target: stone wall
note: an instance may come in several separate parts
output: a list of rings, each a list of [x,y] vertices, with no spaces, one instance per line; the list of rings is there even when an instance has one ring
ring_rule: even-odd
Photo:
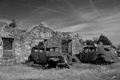
[[[21,62],[22,55],[22,51],[21,42],[19,41],[15,41],[15,56],[16,62]]]
[[[39,45],[37,44],[41,41],[44,41],[44,39],[47,39],[51,37],[52,35],[52,31],[45,27],[45,29],[43,26],[39,25],[34,27],[29,31],[27,32],[25,37],[22,42],[21,47],[21,52],[19,56],[21,58],[19,60],[23,62],[28,59],[28,55],[29,56],[31,52],[31,48],[36,45]]]
[[[82,49],[83,46],[81,42],[80,43],[80,39],[76,36],[74,36],[74,38],[72,40],[72,54],[74,55],[75,54],[79,54]]]
[[[2,39],[0,37],[0,58],[2,58]]]

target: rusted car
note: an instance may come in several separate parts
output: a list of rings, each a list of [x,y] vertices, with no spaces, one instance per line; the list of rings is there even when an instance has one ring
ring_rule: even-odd
[[[98,47],[92,46],[85,46],[87,47],[83,47],[82,51],[79,55],[79,58],[81,62],[90,63],[102,64],[106,64],[110,63],[119,62],[120,61],[116,55],[114,53],[111,48],[102,46],[96,46]]]
[[[62,54],[60,52],[56,51],[56,48],[54,47],[48,48],[36,46],[31,49],[31,53],[28,58],[28,61],[26,62],[33,62],[33,64],[37,64],[42,66],[44,68],[49,68],[64,67],[69,68],[69,66],[70,65],[66,64],[66,60]]]
[[[37,64],[42,66],[44,68],[50,68],[61,67],[59,68],[63,67],[70,68],[69,64],[70,65],[74,63],[80,63],[80,61],[76,56],[70,55],[67,53],[63,53],[61,52],[59,47],[45,47],[43,42],[40,42],[39,45],[37,45],[33,47],[32,46],[31,53],[28,58],[27,63],[31,63],[32,61],[33,64]]]

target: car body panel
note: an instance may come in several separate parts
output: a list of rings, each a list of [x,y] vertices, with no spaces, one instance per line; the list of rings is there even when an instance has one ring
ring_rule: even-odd
[[[42,49],[37,48],[39,47],[33,47],[31,51],[30,57],[31,56],[32,56],[32,60],[36,62],[46,62],[47,60],[47,56],[44,50]]]
[[[98,55],[102,55],[100,56],[102,57],[106,60],[104,61],[113,62],[119,62],[120,61],[117,56],[116,56],[112,50],[112,48],[106,47],[100,47],[99,45],[98,50]]]
[[[84,47],[81,53],[80,54],[80,60],[83,62],[90,62],[95,60],[97,55],[96,48],[97,47]]]
[[[95,47],[93,46],[85,46],[87,47],[83,47],[83,49],[81,53],[80,54],[80,58],[81,62],[95,62],[98,58],[102,58],[107,62],[119,62],[120,61],[117,56],[113,53],[112,48],[108,47],[100,46]]]

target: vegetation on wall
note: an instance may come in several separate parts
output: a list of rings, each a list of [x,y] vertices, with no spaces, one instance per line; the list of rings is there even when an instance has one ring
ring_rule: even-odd
[[[14,19],[12,19],[11,24],[10,22],[9,27],[14,28],[16,28],[17,27],[16,22],[16,20]]]

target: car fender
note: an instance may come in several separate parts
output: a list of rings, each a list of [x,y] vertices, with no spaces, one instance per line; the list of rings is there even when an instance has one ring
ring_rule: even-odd
[[[101,54],[103,55],[99,55],[99,57],[103,58],[106,62],[114,62],[114,60],[110,57],[105,56],[107,55]]]
[[[73,62],[80,63],[80,61],[76,56],[72,55],[67,55],[67,61],[69,62]]]
[[[55,62],[59,61],[61,59],[57,58],[52,58],[48,59],[51,60]]]

